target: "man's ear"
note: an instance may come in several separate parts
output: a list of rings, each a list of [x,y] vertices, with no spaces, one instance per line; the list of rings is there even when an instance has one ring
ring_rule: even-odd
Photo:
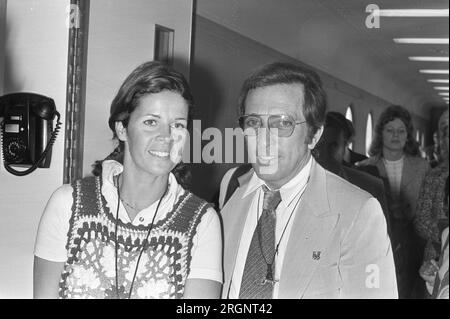
[[[324,128],[322,125],[316,132],[312,138],[310,143],[308,144],[308,148],[311,150],[315,148],[316,145],[319,141],[321,137],[324,130]]]
[[[126,141],[127,139],[127,134],[126,129],[121,121],[116,121],[115,124],[115,128],[116,134],[119,140],[122,141]]]

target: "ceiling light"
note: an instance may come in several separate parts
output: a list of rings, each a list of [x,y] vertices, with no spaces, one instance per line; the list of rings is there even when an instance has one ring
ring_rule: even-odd
[[[377,15],[385,17],[449,17],[449,9],[381,9],[373,11],[373,15]]]
[[[449,96],[449,92],[442,92],[438,93],[438,95],[445,96]]]
[[[449,83],[449,80],[447,79],[430,79],[426,81],[429,81],[427,82],[436,83]]]
[[[439,87],[434,87],[434,89],[439,90],[447,90],[448,92],[449,88],[448,86],[444,87],[446,86],[441,86]]]
[[[413,57],[409,57],[409,60],[413,61],[430,62],[449,62],[449,57],[434,57],[417,56]]]
[[[393,38],[394,42],[401,44],[449,44],[449,38]]]
[[[429,74],[449,74],[449,70],[447,68],[446,70],[442,69],[425,69],[423,70],[419,70],[420,73]]]

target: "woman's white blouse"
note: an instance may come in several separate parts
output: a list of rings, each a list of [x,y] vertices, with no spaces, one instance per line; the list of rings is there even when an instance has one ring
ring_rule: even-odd
[[[66,184],[60,187],[53,193],[46,206],[40,221],[34,251],[35,256],[54,262],[65,262],[67,258],[67,251],[65,246],[67,242],[67,236],[69,229],[69,221],[72,213],[71,209],[73,200],[71,185]],[[192,258],[188,279],[207,279],[223,283],[221,262],[222,254],[221,229],[219,217],[213,208],[209,208],[202,218],[198,226],[197,231],[193,239]],[[121,173],[123,169],[122,165],[115,161],[105,161],[103,165],[102,182],[102,193],[111,212],[115,215],[118,202],[117,189],[114,185],[113,177]],[[164,218],[171,209],[183,192],[182,186],[178,184],[174,175],[170,172],[168,191],[161,203],[155,218],[155,222]],[[152,221],[158,201],[138,213],[132,222],[121,201],[119,204],[119,218],[125,223],[148,226]]]

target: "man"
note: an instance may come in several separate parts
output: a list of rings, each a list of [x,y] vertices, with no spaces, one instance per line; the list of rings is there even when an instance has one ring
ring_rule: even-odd
[[[370,195],[322,168],[310,155],[321,134],[326,110],[326,96],[317,75],[300,67],[285,63],[274,63],[261,67],[244,82],[239,100],[240,114],[240,124],[246,135],[246,144],[252,169],[239,178],[239,186],[222,209],[224,232],[224,268],[225,282],[223,290],[223,298],[397,298],[394,264],[384,216],[379,203]]]
[[[335,112],[331,112],[332,116],[336,115],[336,120],[342,122],[342,129],[346,143],[344,155],[344,165],[349,166],[353,166],[357,162],[367,159],[368,157],[362,154],[356,152],[351,149],[350,146],[354,141],[356,134],[352,122],[344,117],[342,114]]]

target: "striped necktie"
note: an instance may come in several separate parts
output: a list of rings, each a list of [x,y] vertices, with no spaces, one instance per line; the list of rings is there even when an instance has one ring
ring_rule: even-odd
[[[270,190],[263,184],[264,195],[263,210],[252,238],[245,265],[242,279],[239,297],[241,299],[272,299],[273,291],[273,284],[269,282],[263,283],[264,279],[273,279],[275,268],[273,264],[275,259],[275,237],[276,215],[275,211],[281,200],[280,192]]]

